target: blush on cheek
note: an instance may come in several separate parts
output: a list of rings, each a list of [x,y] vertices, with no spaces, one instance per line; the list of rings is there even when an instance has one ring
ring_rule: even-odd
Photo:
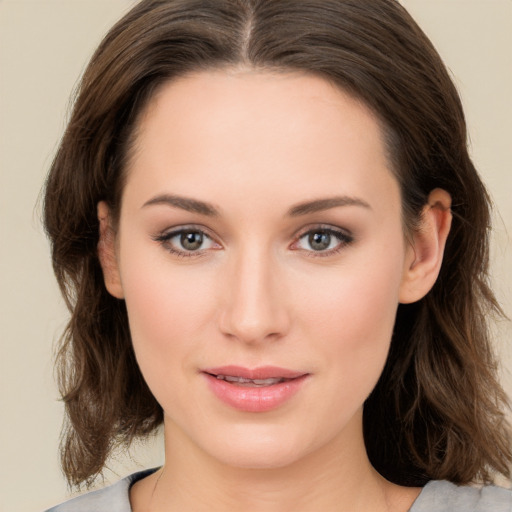
[[[188,366],[190,361],[201,348],[203,343],[213,338],[207,334],[212,328],[212,319],[216,297],[210,291],[215,289],[207,276],[197,271],[192,278],[190,271],[172,268],[167,260],[164,265],[136,265],[139,255],[134,251],[133,256],[125,261],[125,276],[126,303],[133,345],[138,363],[148,384],[155,395],[161,395],[157,388],[166,385],[171,381],[170,374]]]
[[[340,279],[338,285],[328,287],[329,292],[322,294],[318,291],[310,294],[308,303],[303,305],[303,318],[308,318],[308,325],[317,327],[308,335],[315,338],[319,352],[330,354],[328,360],[333,370],[342,374],[339,384],[340,393],[344,395],[346,400],[354,400],[349,395],[355,390],[361,393],[359,400],[364,401],[375,385],[384,367],[389,349],[398,304],[397,299],[400,275],[395,269],[371,269],[364,267],[352,271],[350,275]],[[317,290],[326,289],[318,286]]]

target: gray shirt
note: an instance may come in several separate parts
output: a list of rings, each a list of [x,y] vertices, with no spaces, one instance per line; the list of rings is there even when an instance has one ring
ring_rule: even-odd
[[[423,489],[411,508],[409,512],[512,512],[512,490],[494,486],[487,486],[480,488],[465,486],[458,486],[446,481],[431,481]],[[147,476],[157,469],[151,469],[133,474],[108,487],[82,495],[50,509],[46,512],[131,512],[129,497],[130,487],[137,481]]]

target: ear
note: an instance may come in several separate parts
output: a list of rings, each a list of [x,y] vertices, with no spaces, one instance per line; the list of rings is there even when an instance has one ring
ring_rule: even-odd
[[[413,233],[412,238],[406,252],[404,272],[400,289],[399,301],[404,304],[418,301],[426,295],[433,286],[439,274],[443,258],[444,251],[452,220],[451,205],[451,197],[445,190],[435,189],[429,194],[428,203],[423,210],[419,229]]]
[[[99,239],[97,247],[98,255],[101,267],[102,267],[105,285],[109,293],[113,296],[119,299],[125,298],[120,277],[119,268],[116,252],[116,234],[112,226],[110,210],[105,201],[100,201],[97,206],[97,214],[99,222]]]

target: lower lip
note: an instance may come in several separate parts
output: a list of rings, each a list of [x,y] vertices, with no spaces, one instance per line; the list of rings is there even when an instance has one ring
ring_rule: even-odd
[[[222,401],[228,405],[240,411],[247,412],[265,412],[273,410],[283,405],[295,395],[300,389],[308,376],[307,374],[293,379],[269,386],[255,387],[240,386],[217,378],[209,374],[204,373],[209,386],[213,393]]]

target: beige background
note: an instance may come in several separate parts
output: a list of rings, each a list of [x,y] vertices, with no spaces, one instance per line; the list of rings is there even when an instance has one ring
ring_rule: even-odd
[[[0,0],[0,311],[1,317],[0,390],[0,512],[12,512],[41,510],[63,499],[68,492],[58,466],[57,449],[62,413],[52,375],[52,346],[65,321],[66,314],[52,275],[47,244],[40,223],[40,210],[37,203],[43,181],[65,123],[68,98],[89,56],[107,29],[133,2],[126,0]],[[512,263],[512,102],[510,98],[512,83],[512,0],[403,0],[432,40],[452,71],[464,101],[470,129],[472,153],[497,205],[496,229],[493,247],[493,275],[499,299],[508,315],[512,317],[512,272],[508,271]],[[111,480],[138,468],[161,463],[158,438],[147,450],[139,450],[112,466]],[[512,395],[512,353],[509,345],[512,335],[511,322],[501,322],[497,329],[507,391]]]

